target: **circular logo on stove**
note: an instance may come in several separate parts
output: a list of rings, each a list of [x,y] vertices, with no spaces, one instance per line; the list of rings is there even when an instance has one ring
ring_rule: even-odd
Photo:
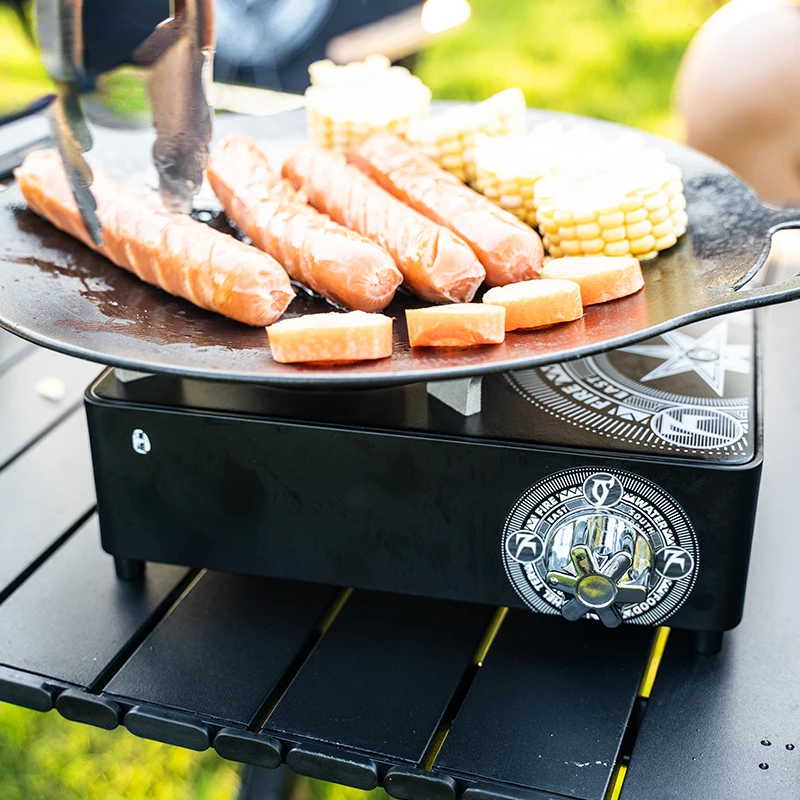
[[[651,418],[650,427],[661,439],[687,449],[720,449],[725,448],[742,438],[744,432],[742,424],[731,415],[715,408],[692,406],[680,406],[665,409],[657,413]]]
[[[691,573],[694,567],[694,560],[690,552],[682,547],[672,546],[668,546],[663,548],[655,553],[655,568],[658,574],[670,579],[675,580],[686,577]]]
[[[581,616],[604,619],[610,610],[625,622],[656,626],[678,609],[694,586],[699,562],[697,539],[690,521],[676,500],[653,483],[637,475],[616,469],[601,471],[586,467],[562,471],[532,485],[517,501],[505,521],[501,554],[505,571],[516,592],[531,609],[544,613],[562,613],[573,620]]]
[[[522,530],[511,533],[506,539],[505,544],[506,552],[510,558],[518,563],[525,564],[532,563],[537,560],[543,555],[544,549],[544,544],[540,536],[527,530]]]
[[[699,450],[733,454],[746,453],[751,379],[752,332],[749,326],[726,321],[700,324],[701,333],[689,333],[686,329],[667,333],[649,341],[578,361],[509,373],[505,379],[528,401],[555,417],[578,428],[643,449],[691,453]]]
[[[614,507],[622,499],[623,489],[622,485],[618,479],[609,473],[601,472],[592,475],[584,482],[583,493],[586,500],[590,505],[600,507]]]

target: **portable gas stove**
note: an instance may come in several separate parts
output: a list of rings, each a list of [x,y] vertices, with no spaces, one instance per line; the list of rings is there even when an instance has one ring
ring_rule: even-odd
[[[711,653],[719,649],[723,632],[737,625],[741,617],[761,467],[757,348],[751,311],[704,321],[650,340],[579,361],[466,380],[357,391],[311,392],[107,371],[87,390],[86,399],[103,543],[122,577],[134,578],[151,561],[516,607],[572,619],[598,619],[606,624],[668,625],[698,631],[697,648]]]
[[[608,626],[665,624],[697,631],[697,649],[711,653],[741,617],[761,464],[756,336],[749,309],[800,297],[800,275],[776,285],[754,285],[776,229],[800,226],[800,211],[766,207],[723,166],[678,144],[653,140],[683,172],[690,227],[678,244],[645,266],[645,288],[630,297],[586,309],[582,321],[531,334],[510,332],[503,345],[465,350],[410,349],[403,310],[420,302],[400,293],[385,311],[395,319],[392,359],[335,367],[276,364],[270,357],[264,332],[212,315],[139,281],[27,210],[13,184],[0,197],[0,324],[39,344],[111,366],[87,391],[87,400],[103,545],[115,557],[120,577],[137,578],[148,560],[522,608],[572,619],[596,619]],[[110,174],[134,184],[152,172],[150,140],[135,132],[97,132],[96,159]],[[225,117],[218,120],[217,133],[247,132],[277,154],[305,138],[303,111],[266,118]],[[286,316],[330,310],[324,300],[299,294]],[[569,127],[576,117],[531,111],[532,123],[555,118]],[[197,213],[212,224],[225,225],[212,205]],[[583,119],[583,123],[619,133],[622,127]]]

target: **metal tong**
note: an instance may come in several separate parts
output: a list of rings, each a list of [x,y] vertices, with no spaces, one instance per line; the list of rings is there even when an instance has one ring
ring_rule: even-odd
[[[171,212],[190,213],[194,197],[200,189],[211,136],[210,86],[214,43],[213,0],[172,0],[171,14],[134,53],[134,63],[151,67],[148,85],[156,134],[153,154],[162,202]],[[80,106],[79,93],[82,74],[82,0],[36,0],[36,18],[44,65],[57,88],[50,115],[51,128],[76,202],[87,231],[97,246],[103,246],[102,227],[96,213],[96,202],[91,192],[92,172],[83,155],[92,147],[92,136]]]

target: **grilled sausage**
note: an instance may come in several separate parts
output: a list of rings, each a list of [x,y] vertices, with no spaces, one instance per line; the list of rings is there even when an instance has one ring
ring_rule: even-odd
[[[339,223],[360,233],[379,245],[391,255],[403,276],[405,285],[422,298],[434,302],[469,302],[485,277],[485,270],[467,244],[446,228],[432,221],[400,201],[373,182],[338,153],[307,144],[297,149],[283,164],[283,174],[295,187],[305,189],[310,204]]]
[[[491,287],[536,278],[542,269],[544,253],[542,241],[535,231],[485,197],[469,188],[418,150],[391,134],[377,133],[351,148],[349,155],[351,161],[368,176],[393,195],[434,221],[449,228],[469,244],[486,270],[486,281]]]
[[[189,217],[169,213],[147,196],[124,187],[101,173],[95,173],[92,191],[97,203],[97,215],[103,227],[104,247],[96,248],[86,231],[56,150],[42,150],[30,154],[15,174],[24,197],[33,211],[143,280],[208,310],[214,311],[246,324],[261,326],[270,324],[280,317],[294,296],[289,278],[279,263],[264,253]]]
[[[254,244],[278,260],[293,279],[342,306],[367,312],[385,309],[403,278],[389,254],[368,239],[338,224],[306,204],[304,195],[295,192],[291,185],[272,170],[265,156],[248,137],[230,135],[212,151],[206,172],[209,181],[229,217],[250,237]]]

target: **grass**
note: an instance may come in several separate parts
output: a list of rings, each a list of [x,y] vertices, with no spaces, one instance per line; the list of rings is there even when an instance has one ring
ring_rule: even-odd
[[[671,110],[672,84],[683,53],[695,30],[722,3],[717,0],[472,0],[473,14],[468,24],[429,47],[417,57],[414,69],[440,99],[479,100],[511,85],[522,88],[530,106],[562,110],[619,121],[670,136],[678,132]],[[117,800],[184,800],[226,800],[236,794],[241,769],[210,752],[199,754],[138,739],[122,730],[110,733],[65,721],[55,713],[43,714],[0,704],[0,800]],[[13,11],[0,2],[0,115],[20,108],[52,89],[33,44],[26,38]],[[139,74],[126,68],[105,78],[100,88],[103,101],[117,112],[134,115],[147,109]],[[294,800],[365,800],[364,793],[304,779],[296,787]]]
[[[576,113],[622,122],[665,135],[677,133],[677,124],[671,110],[672,85],[682,56],[695,31],[723,2],[716,0],[518,0],[509,3],[494,0],[472,0],[473,14],[468,22],[448,37],[426,49],[417,60],[415,71],[431,88],[437,99],[480,100],[511,85],[521,87],[530,106]]]
[[[54,712],[43,714],[0,703],[0,800],[139,800],[229,800],[236,796],[240,783],[241,766],[224,760],[212,750],[198,753],[137,738],[122,729],[110,732],[66,721]],[[390,800],[382,789],[367,792],[299,777],[295,783],[290,800]]]
[[[43,714],[0,703],[0,800],[133,800],[138,797],[153,800],[228,800],[234,796],[239,784],[239,768],[210,751],[198,753],[136,738],[123,729],[110,732],[66,721],[54,712]]]
[[[32,42],[28,39],[14,10],[8,5],[0,2],[0,115],[18,110],[53,90],[53,84],[49,79]]]

